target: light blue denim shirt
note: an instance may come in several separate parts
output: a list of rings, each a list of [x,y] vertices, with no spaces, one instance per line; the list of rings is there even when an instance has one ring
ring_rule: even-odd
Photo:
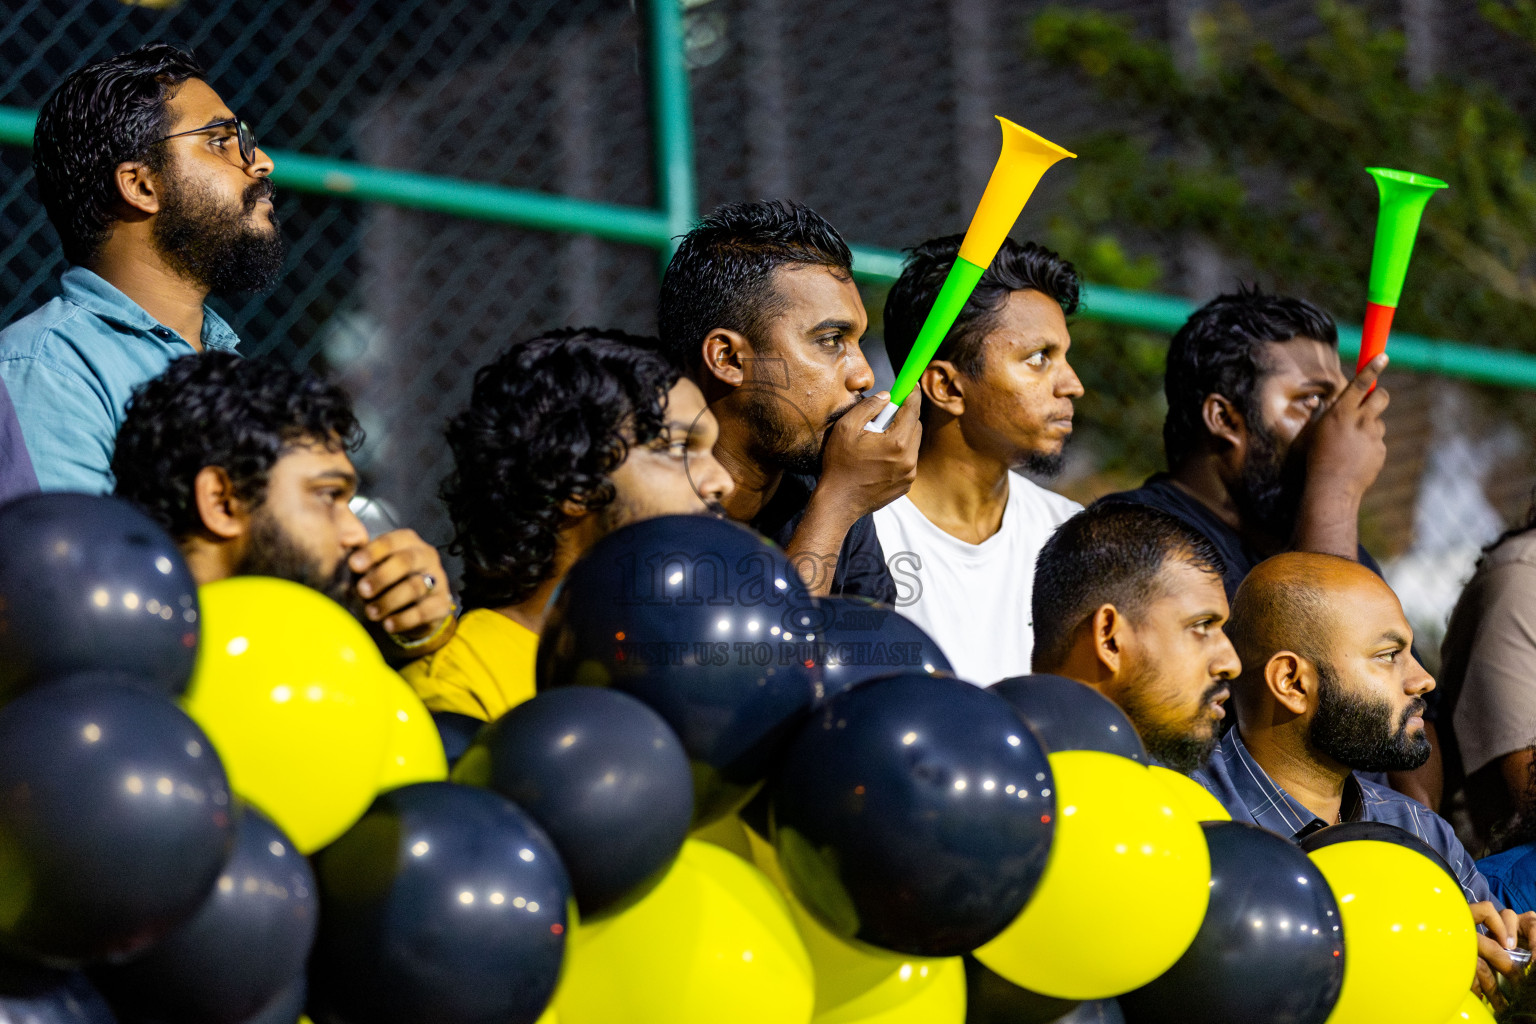
[[[107,493],[113,488],[110,458],[133,389],[162,373],[174,359],[195,352],[190,344],[101,277],[82,267],[72,267],[61,276],[62,294],[0,332],[0,381],[8,392],[37,484],[41,489]],[[239,340],[230,327],[205,306],[201,341],[207,350],[234,350]]]

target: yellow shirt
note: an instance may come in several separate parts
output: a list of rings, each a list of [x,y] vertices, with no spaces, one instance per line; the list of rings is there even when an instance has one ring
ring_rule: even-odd
[[[476,609],[463,616],[452,639],[441,649],[404,667],[401,674],[430,711],[453,712],[492,722],[514,706],[535,696],[535,660],[539,635],[496,611]]]

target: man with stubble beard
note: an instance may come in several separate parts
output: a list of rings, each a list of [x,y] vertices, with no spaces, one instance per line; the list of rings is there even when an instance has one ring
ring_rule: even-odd
[[[873,514],[879,539],[900,588],[898,608],[935,638],[960,677],[980,686],[1030,672],[1034,635],[1031,602],[1036,556],[1057,526],[1082,509],[1080,505],[1033,482],[1021,473],[1047,478],[1058,473],[1072,428],[1073,402],[1084,390],[1068,359],[1071,340],[1066,319],[1078,307],[1079,279],[1074,267],[1048,248],[1006,239],[921,377],[923,427],[915,481],[909,492]],[[959,251],[962,235],[927,241],[913,249],[885,304],[884,327],[887,352],[894,366],[904,363]]]
[[[260,291],[272,285],[282,268],[285,253],[273,207],[272,165],[247,128],[205,81],[206,74],[191,55],[167,44],[152,44],[72,72],[45,103],[37,123],[33,160],[39,192],[71,266],[62,276],[60,296],[0,332],[0,380],[9,394],[26,457],[0,463],[7,477],[25,481],[0,491],[32,489],[109,492],[113,444],[132,390],[163,371],[175,358],[206,350],[233,351],[240,339],[205,303],[206,297]]]
[[[851,253],[838,232],[812,209],[792,201],[763,201],[720,206],[684,237],[664,276],[658,312],[660,340],[669,357],[697,383],[720,426],[714,454],[733,479],[733,493],[723,501],[727,513],[780,544],[813,593],[863,596],[889,602],[897,596],[870,514],[906,492],[913,480],[920,436],[920,397],[914,392],[883,435],[862,429],[887,405],[888,395],[867,395],[875,380],[860,343],[869,320],[853,278]]]

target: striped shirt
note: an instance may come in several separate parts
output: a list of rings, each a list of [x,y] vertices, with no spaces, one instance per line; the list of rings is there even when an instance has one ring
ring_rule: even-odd
[[[1191,775],[1219,799],[1234,821],[1250,822],[1295,841],[1327,825],[1276,783],[1252,757],[1235,726],[1229,729],[1206,765]],[[1436,850],[1453,870],[1468,902],[1490,901],[1502,906],[1447,822],[1415,800],[1351,773],[1344,786],[1340,820],[1381,822],[1405,829]]]

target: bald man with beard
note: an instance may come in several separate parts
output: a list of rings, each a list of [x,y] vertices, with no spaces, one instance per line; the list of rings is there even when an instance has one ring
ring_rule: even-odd
[[[1536,912],[1518,916],[1500,906],[1447,822],[1411,798],[1357,776],[1356,771],[1405,771],[1422,765],[1430,753],[1421,715],[1435,682],[1411,654],[1412,630],[1394,593],[1378,575],[1357,562],[1333,555],[1293,552],[1272,557],[1252,569],[1237,591],[1226,631],[1243,663],[1229,703],[1236,719],[1207,764],[1192,775],[1220,800],[1235,821],[1250,822],[1298,841],[1325,826],[1348,821],[1375,821],[1401,827],[1437,850],[1453,870],[1478,922],[1494,937],[1480,936],[1478,986],[1486,995],[1494,992],[1493,969],[1513,976],[1518,973],[1499,945],[1513,947],[1517,934],[1536,939]]]

